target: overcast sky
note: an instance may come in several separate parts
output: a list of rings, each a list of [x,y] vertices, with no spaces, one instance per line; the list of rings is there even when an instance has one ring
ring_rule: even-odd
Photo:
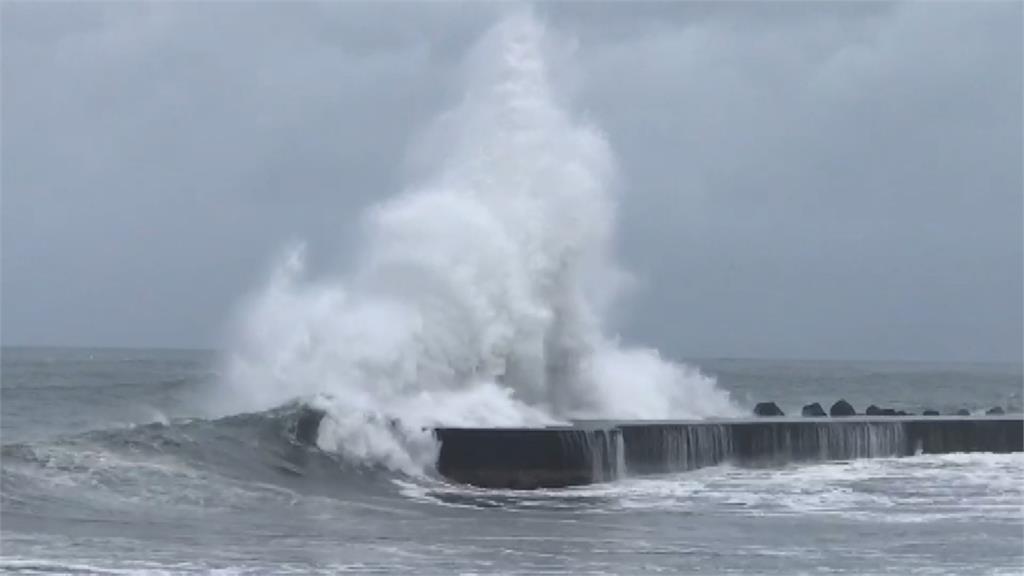
[[[558,4],[537,10],[553,31],[575,41],[575,111],[603,129],[617,156],[622,192],[618,251],[640,281],[616,316],[623,338],[657,346],[673,358],[740,357],[1020,360],[1022,347],[1022,3],[1014,2],[879,4],[771,3],[767,4]],[[501,15],[502,8],[451,4],[123,3],[3,3],[2,20],[2,339],[10,344],[217,347],[237,299],[259,287],[276,254],[291,240],[306,239],[314,269],[333,270],[351,257],[359,211],[408,184],[408,151],[414,135],[459,96],[458,65],[469,45]]]

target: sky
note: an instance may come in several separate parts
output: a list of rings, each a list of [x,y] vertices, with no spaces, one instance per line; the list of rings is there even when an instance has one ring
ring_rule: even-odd
[[[616,156],[620,194],[616,251],[636,281],[615,312],[612,324],[623,340],[652,345],[674,359],[726,357],[1022,361],[1024,185],[1022,171],[1022,3],[989,1],[976,3],[571,3],[540,5],[535,12],[573,50],[563,70],[573,112],[602,129]],[[506,6],[446,3],[3,3],[1,36],[2,246],[0,337],[5,345],[219,347],[238,301],[261,286],[277,254],[293,241],[306,241],[313,272],[337,269],[353,257],[361,212],[409,185],[414,137],[460,96],[459,64],[476,39],[502,16]]]

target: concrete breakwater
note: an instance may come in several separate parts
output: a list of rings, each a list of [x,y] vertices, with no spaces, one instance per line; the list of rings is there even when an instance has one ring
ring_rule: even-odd
[[[614,480],[622,475],[625,468],[623,431],[615,427],[594,428],[570,427],[495,429],[471,429],[439,428],[434,431],[441,444],[437,467],[440,474],[452,480],[481,487],[524,489],[547,487],[560,487]]]
[[[826,418],[757,418],[737,420],[610,422],[580,422],[573,426],[544,428],[439,428],[434,431],[441,445],[437,466],[439,473],[454,481],[489,488],[532,489],[546,487],[561,487],[607,481],[623,476],[685,471],[726,462],[754,466],[800,461],[890,457],[961,452],[1024,452],[1024,415],[995,415],[991,416],[905,416]]]

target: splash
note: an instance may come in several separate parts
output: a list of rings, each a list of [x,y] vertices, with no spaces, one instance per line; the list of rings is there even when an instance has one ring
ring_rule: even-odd
[[[459,104],[438,118],[428,136],[429,149],[442,151],[421,183],[364,214],[364,247],[352,270],[341,279],[314,280],[305,276],[302,249],[294,250],[275,272],[266,289],[246,306],[229,360],[228,381],[236,402],[251,410],[272,407],[300,396],[328,411],[318,441],[322,448],[408,472],[421,470],[435,459],[429,426],[535,426],[575,418],[671,418],[734,414],[728,395],[695,369],[663,360],[655,350],[626,348],[605,334],[604,320],[626,277],[612,258],[615,200],[610,185],[615,171],[607,140],[592,127],[573,118],[556,93],[545,56],[551,41],[530,13],[509,16],[485,35],[467,60],[465,93]]]

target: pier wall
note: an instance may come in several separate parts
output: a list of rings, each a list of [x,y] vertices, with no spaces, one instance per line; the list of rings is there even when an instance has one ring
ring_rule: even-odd
[[[495,488],[528,489],[547,487],[560,487],[613,480],[624,474],[624,455],[622,449],[622,433],[618,428],[588,429],[566,427],[562,428],[504,429],[465,429],[443,428],[434,430],[441,444],[437,466],[439,473],[452,480],[472,485]]]
[[[455,481],[485,487],[522,489],[570,486],[611,480],[627,474],[638,475],[684,471],[724,463],[757,466],[802,461],[908,456],[920,453],[987,452],[1007,453],[1024,451],[1024,416],[942,417],[760,418],[747,420],[582,423],[576,426],[524,429],[474,429],[440,428],[435,431],[441,445],[437,471]]]

